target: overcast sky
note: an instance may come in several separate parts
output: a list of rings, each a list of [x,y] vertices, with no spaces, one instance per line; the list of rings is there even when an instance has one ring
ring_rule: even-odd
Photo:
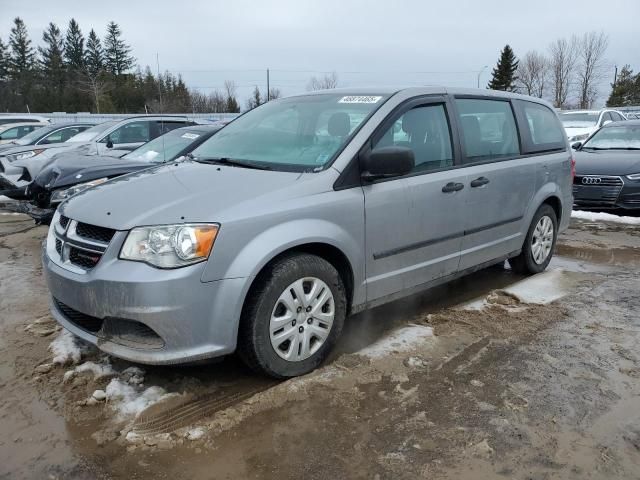
[[[636,71],[640,70],[640,0],[535,0],[531,1],[461,0],[428,1],[424,0],[224,0],[185,0],[178,2],[139,0],[110,0],[103,2],[80,2],[76,0],[0,0],[0,36],[6,43],[13,17],[23,17],[34,43],[40,43],[43,29],[51,20],[65,29],[69,19],[75,17],[86,36],[92,27],[103,37],[106,23],[112,19],[119,24],[140,66],[151,65],[155,72],[156,52],[159,56],[160,69],[182,74],[189,86],[209,91],[221,87],[226,79],[235,80],[242,104],[255,85],[265,88],[267,67],[271,69],[271,84],[287,95],[304,91],[310,76],[336,70],[340,86],[401,84],[408,85],[436,84],[474,87],[478,71],[488,64],[481,77],[481,87],[486,86],[501,48],[508,42],[519,56],[532,49],[544,51],[553,39],[594,30],[603,31],[611,37],[607,55],[611,78],[602,85],[601,98],[607,96],[615,65],[630,64]]]

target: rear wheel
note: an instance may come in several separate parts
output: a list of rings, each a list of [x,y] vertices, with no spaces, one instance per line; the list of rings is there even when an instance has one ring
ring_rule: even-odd
[[[245,363],[254,370],[278,378],[286,378],[305,374],[317,368],[327,357],[341,332],[346,312],[346,298],[344,286],[339,274],[333,266],[322,258],[307,254],[297,253],[282,257],[260,274],[247,299],[242,315],[238,340],[238,353]]]
[[[554,210],[549,204],[543,204],[538,210],[534,216],[523,245],[521,253],[516,257],[509,259],[512,270],[525,274],[534,274],[544,271],[548,265],[552,257],[557,236],[557,218]]]

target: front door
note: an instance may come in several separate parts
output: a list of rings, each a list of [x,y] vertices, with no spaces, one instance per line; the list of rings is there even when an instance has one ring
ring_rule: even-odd
[[[464,225],[467,175],[454,167],[454,152],[458,151],[452,139],[446,100],[442,97],[412,103],[388,120],[380,133],[372,138],[371,147],[402,146],[413,149],[416,164],[414,170],[406,176],[374,182],[363,187],[365,200],[367,297],[370,302],[457,272]]]

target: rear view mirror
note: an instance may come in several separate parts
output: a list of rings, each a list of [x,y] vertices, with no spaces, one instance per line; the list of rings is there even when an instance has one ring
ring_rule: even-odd
[[[401,176],[411,172],[415,165],[415,159],[413,151],[409,148],[394,146],[386,147],[376,148],[362,158],[361,163],[362,178],[366,181],[372,181],[376,179]]]
[[[581,147],[582,146],[582,142],[576,142],[572,144],[571,143],[571,148],[575,150],[579,150]]]

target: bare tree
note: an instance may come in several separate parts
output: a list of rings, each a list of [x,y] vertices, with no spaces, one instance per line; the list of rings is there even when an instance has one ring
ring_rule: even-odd
[[[335,71],[329,74],[326,74],[322,77],[311,77],[307,86],[307,90],[310,91],[330,89],[335,89],[338,85],[338,77]]]
[[[609,40],[608,36],[603,32],[590,32],[584,34],[579,43],[578,49],[579,63],[578,61],[577,75],[579,90],[579,104],[580,108],[590,108],[598,93],[598,86],[603,77],[606,65],[604,56],[608,46]]]
[[[269,90],[269,98],[270,100],[274,100],[279,98],[282,96],[281,91],[281,90],[275,87],[271,87]]]
[[[547,79],[549,68],[549,60],[542,54],[535,51],[529,51],[521,59],[519,63],[517,73],[518,83],[522,91],[528,95],[534,96],[542,98],[547,83]]]
[[[550,66],[551,84],[554,106],[560,108],[566,105],[575,71],[577,56],[577,40],[574,35],[570,40],[563,38],[555,41],[549,46],[550,58]]]
[[[105,76],[103,71],[93,72],[87,69],[78,76],[78,88],[80,91],[91,95],[93,99],[96,110],[96,113],[100,113],[100,101],[104,96],[107,93],[112,89],[112,86]]]

